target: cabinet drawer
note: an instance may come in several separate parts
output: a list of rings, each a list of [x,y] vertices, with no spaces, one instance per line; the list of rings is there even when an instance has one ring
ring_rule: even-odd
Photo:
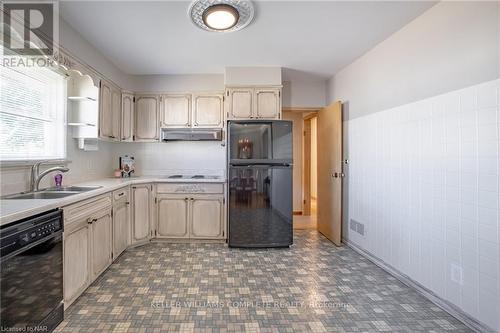
[[[113,191],[113,201],[115,202],[124,200],[128,200],[129,196],[129,188],[128,186],[123,188]]]
[[[64,215],[64,219],[65,223],[69,223],[77,221],[89,215],[91,215],[98,211],[105,209],[111,209],[111,194],[105,194],[103,195],[86,200],[67,206],[63,208]]]
[[[223,184],[213,183],[161,183],[157,185],[157,193],[195,193],[218,194],[223,194]]]

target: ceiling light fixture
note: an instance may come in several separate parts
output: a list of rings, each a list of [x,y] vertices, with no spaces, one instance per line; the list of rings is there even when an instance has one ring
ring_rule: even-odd
[[[247,0],[196,0],[189,6],[188,14],[195,25],[205,30],[217,32],[228,32],[240,30],[248,25],[254,17],[254,9],[251,1]]]

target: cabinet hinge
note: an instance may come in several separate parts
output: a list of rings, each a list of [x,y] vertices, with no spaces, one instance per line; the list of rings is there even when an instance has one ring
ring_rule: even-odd
[[[223,204],[225,204],[225,198],[223,198]]]
[[[157,235],[157,230],[155,230],[155,238]]]
[[[281,97],[281,91],[278,91],[278,96]]]
[[[227,96],[229,96],[229,90],[227,90],[226,93]]]
[[[134,142],[135,140],[135,135],[132,136],[133,140]]]
[[[306,131],[303,132],[304,136],[306,136]]]
[[[114,257],[114,253],[112,251],[111,253],[111,259],[115,258]]]
[[[133,97],[133,103],[135,103],[135,97]]]
[[[111,216],[113,219],[113,210],[111,210]]]
[[[223,229],[223,233],[222,236],[225,237],[225,231]]]
[[[155,196],[155,204],[157,204],[157,198]]]
[[[227,118],[229,118],[229,112],[227,112]]]

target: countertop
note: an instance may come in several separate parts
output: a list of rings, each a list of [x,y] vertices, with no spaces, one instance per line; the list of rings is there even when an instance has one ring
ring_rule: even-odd
[[[203,179],[170,179],[163,176],[138,176],[130,178],[107,178],[88,181],[70,185],[81,186],[102,186],[101,188],[68,196],[63,198],[51,199],[4,199],[0,200],[0,226],[6,225],[15,221],[53,209],[63,207],[73,203],[94,197],[129,185],[149,183],[225,183],[225,179],[221,178],[213,179],[209,178]]]

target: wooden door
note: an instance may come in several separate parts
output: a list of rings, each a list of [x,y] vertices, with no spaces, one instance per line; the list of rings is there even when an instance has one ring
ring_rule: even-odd
[[[91,238],[92,242],[91,246],[92,278],[93,280],[99,276],[112,262],[112,225],[111,210],[107,209],[96,214],[96,217],[92,218],[92,224]]]
[[[109,139],[113,138],[113,127],[112,98],[112,90],[110,85],[103,81],[101,81],[100,86],[99,114],[99,136],[105,139]]]
[[[253,88],[229,88],[227,92],[229,108],[229,112],[228,119],[249,119],[253,118]]]
[[[163,238],[189,238],[188,221],[189,211],[188,213],[190,199],[186,196],[180,195],[158,195],[157,198],[157,236]]]
[[[128,198],[115,203],[113,209],[113,258],[117,257],[125,250],[128,245],[129,239],[130,222],[129,215],[129,205]]]
[[[223,232],[223,197],[219,196],[200,195],[192,198],[191,205],[191,216],[190,220],[191,224],[191,238],[208,239],[221,239],[224,237]]]
[[[270,88],[262,89],[258,88],[260,89],[255,89],[255,109],[254,114],[257,118],[274,119],[279,119],[281,107],[281,103],[280,88]]]
[[[112,124],[112,139],[118,141],[120,138],[121,116],[121,91],[117,89],[113,88],[111,92],[111,102]]]
[[[151,214],[150,210],[151,206],[151,185],[137,185],[132,187],[133,214],[132,231],[132,243],[134,244],[146,241],[150,238],[150,222]]]
[[[80,221],[71,223],[64,232],[64,302],[66,308],[83,292],[90,282],[91,277],[90,260],[90,225],[85,218]]]
[[[318,230],[329,239],[337,246],[341,246],[342,230],[342,179],[343,175],[342,170],[342,105],[340,101],[337,101],[319,111],[317,121],[317,142],[318,152],[317,156],[318,172],[318,182],[317,186],[318,202]]]
[[[162,106],[161,127],[176,127],[181,128],[190,127],[191,123],[191,94],[181,94],[179,95],[162,95]]]
[[[222,128],[224,123],[223,108],[223,94],[195,94],[193,97],[193,112],[192,123],[194,127],[207,128],[215,128],[219,127]]]
[[[134,98],[132,94],[125,93],[122,94],[121,121],[121,141],[133,141],[133,134],[134,112]]]
[[[158,119],[159,115],[158,109],[159,109],[158,99],[157,96],[152,95],[148,96],[137,96],[135,106],[135,119],[134,126],[135,134],[134,141],[157,141],[159,137],[159,123]]]

